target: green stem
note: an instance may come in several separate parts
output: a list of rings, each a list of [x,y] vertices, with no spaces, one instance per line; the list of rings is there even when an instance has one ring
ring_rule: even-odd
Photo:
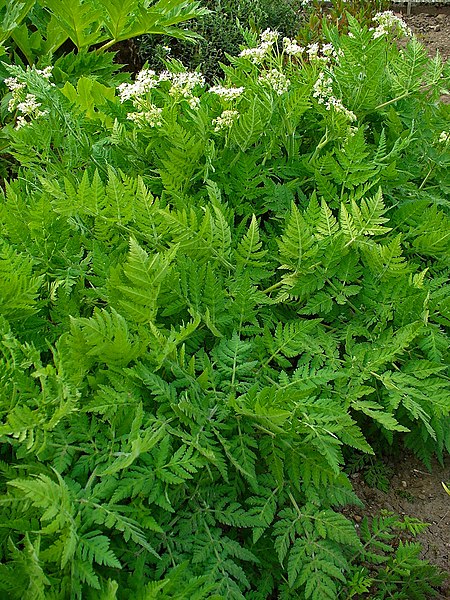
[[[386,102],[379,105],[374,109],[375,111],[385,107],[398,101],[410,95],[410,92],[405,92],[405,93],[391,100]]]
[[[310,158],[309,161],[310,162],[315,159],[320,150],[328,143],[328,130],[327,128],[324,135],[323,135],[314,152]]]
[[[433,171],[436,165],[434,162],[430,168],[428,172],[420,185],[418,189],[420,190],[423,188],[429,177]]]
[[[99,48],[98,47],[97,52],[102,53],[107,50],[119,41],[121,40],[113,39],[103,45]]]
[[[282,286],[284,282],[282,280],[262,291],[264,292],[261,293],[267,294],[273,291],[282,287]]]

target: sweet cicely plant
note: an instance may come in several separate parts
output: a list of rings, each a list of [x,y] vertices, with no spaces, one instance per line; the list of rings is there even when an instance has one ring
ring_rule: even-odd
[[[173,60],[162,73],[144,69],[133,80],[117,70],[108,52],[80,52],[29,68],[10,65],[5,83],[4,171],[10,173],[0,201],[0,394],[1,412],[0,593],[13,599],[244,599],[427,598],[441,581],[434,568],[420,560],[418,544],[391,542],[399,519],[379,517],[362,522],[359,532],[340,509],[358,501],[343,465],[353,451],[373,453],[373,440],[409,447],[426,463],[449,452],[449,181],[448,107],[438,100],[449,79],[449,66],[438,57],[430,61],[420,43],[412,37],[401,50],[392,41],[392,32],[370,30],[349,16],[349,36],[328,28],[326,41],[303,46],[270,30],[253,36],[214,86]],[[423,526],[409,523],[414,534]]]

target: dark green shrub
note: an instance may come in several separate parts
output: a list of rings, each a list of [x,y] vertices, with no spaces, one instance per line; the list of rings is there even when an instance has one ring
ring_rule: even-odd
[[[277,30],[288,36],[295,36],[304,20],[301,4],[301,0],[203,0],[203,5],[212,12],[187,26],[205,39],[193,43],[171,39],[166,36],[142,36],[139,41],[139,51],[143,62],[147,61],[151,68],[159,69],[164,68],[164,61],[168,56],[168,48],[170,48],[170,57],[178,59],[191,69],[200,66],[205,77],[210,80],[223,74],[219,63],[226,61],[226,54],[236,55],[239,51],[239,46],[244,43],[241,27],[256,30],[272,29]]]

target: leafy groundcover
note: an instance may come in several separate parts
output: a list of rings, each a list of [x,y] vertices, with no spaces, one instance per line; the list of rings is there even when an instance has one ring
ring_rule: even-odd
[[[303,47],[268,30],[247,40],[249,46],[225,68],[225,79],[212,88],[173,60],[162,74],[144,70],[132,82],[112,64],[112,54],[82,51],[30,68],[8,66],[3,105],[3,168],[11,172],[0,203],[1,555],[0,592],[11,599],[244,599],[428,598],[438,578],[431,567],[419,561],[416,544],[388,545],[391,516],[361,525],[361,536],[339,508],[358,501],[343,468],[347,455],[381,446],[406,444],[426,462],[450,450],[448,361],[450,222],[449,212],[450,166],[449,106],[438,101],[450,72],[438,57],[430,61],[414,37],[398,49],[385,22],[371,31],[350,18],[348,36],[326,28],[327,44]]]

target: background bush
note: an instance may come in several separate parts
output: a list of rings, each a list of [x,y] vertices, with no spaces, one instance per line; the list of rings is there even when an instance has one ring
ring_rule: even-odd
[[[142,36],[137,42],[138,51],[143,62],[148,61],[149,67],[158,70],[164,67],[164,60],[169,56],[166,47],[171,47],[170,57],[178,59],[191,69],[201,66],[202,73],[210,80],[223,75],[219,63],[226,61],[225,54],[237,55],[239,51],[239,46],[244,43],[241,27],[256,30],[272,29],[277,30],[288,36],[295,36],[304,20],[301,0],[203,0],[202,4],[213,12],[197,21],[190,23],[186,26],[205,38],[194,43],[171,39],[165,36]]]

